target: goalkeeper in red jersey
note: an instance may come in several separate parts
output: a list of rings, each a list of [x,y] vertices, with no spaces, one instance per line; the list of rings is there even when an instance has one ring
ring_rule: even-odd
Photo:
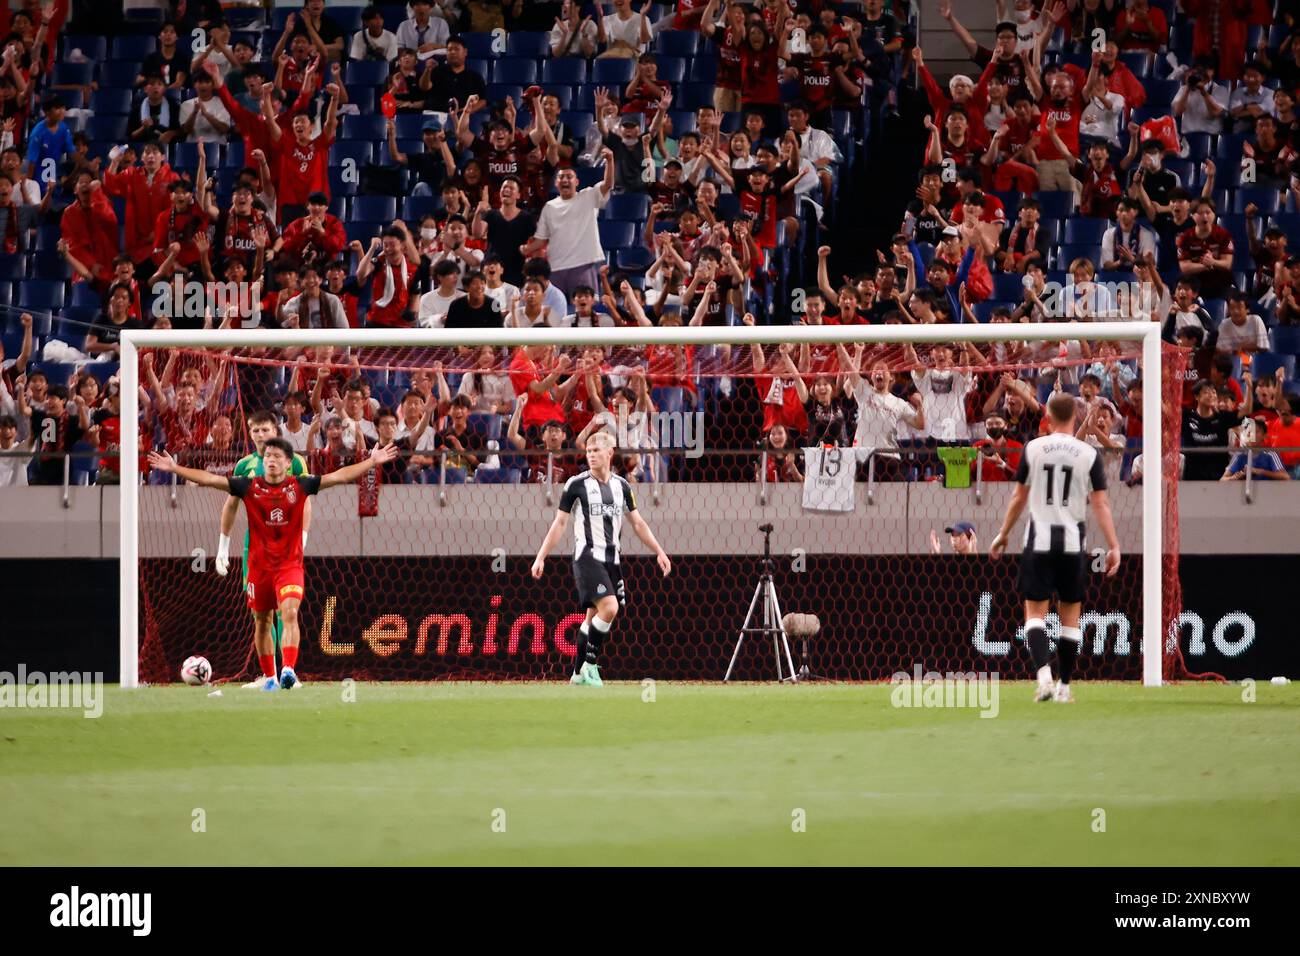
[[[272,675],[264,680],[263,690],[291,689],[301,684],[295,672],[299,642],[298,609],[303,598],[305,573],[302,540],[303,521],[308,497],[330,487],[351,483],[373,468],[395,459],[399,452],[394,444],[377,446],[366,460],[323,476],[292,476],[290,470],[294,455],[293,447],[283,438],[271,438],[264,444],[262,477],[228,478],[178,465],[169,454],[150,452],[150,467],[163,472],[170,472],[191,483],[224,491],[243,500],[248,522],[250,542],[250,573],[246,588],[247,601],[255,620],[255,642],[260,649],[269,646],[271,626],[278,610],[282,628],[281,654],[283,663],[278,680],[275,676],[272,651]],[[267,662],[261,661],[265,672]]]

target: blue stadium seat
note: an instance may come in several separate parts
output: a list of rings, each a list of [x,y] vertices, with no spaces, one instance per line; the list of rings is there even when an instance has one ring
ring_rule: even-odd
[[[55,65],[52,77],[52,85],[79,85],[86,86],[90,85],[94,78],[95,63],[74,63],[60,62]]]
[[[680,138],[683,134],[697,131],[696,115],[692,112],[680,110],[669,110],[668,117],[671,122],[671,129],[673,137]]]
[[[100,89],[91,94],[90,107],[97,115],[124,115],[130,112],[132,94],[129,89]]]
[[[1090,244],[1100,246],[1104,233],[1110,224],[1107,220],[1092,218],[1071,218],[1066,221],[1064,229],[1063,242],[1074,244]]]
[[[1226,315],[1226,301],[1222,299],[1213,299],[1207,298],[1201,300],[1201,305],[1209,315],[1212,321],[1214,328],[1218,328],[1223,321]]]
[[[719,121],[719,127],[722,132],[729,135],[741,129],[743,125],[744,115],[741,111],[729,111],[723,113]]]
[[[353,93],[353,87],[379,87],[385,85],[390,74],[390,70],[388,64],[378,61],[349,61],[345,68],[345,82],[349,88],[349,92]]]
[[[632,79],[635,72],[636,62],[629,58],[611,58],[593,60],[591,82],[597,86],[626,86]]]
[[[367,87],[358,89],[354,88],[349,89],[349,102],[356,107],[362,115],[376,112],[376,91],[372,88]]]
[[[381,230],[387,225],[386,223],[347,221],[344,225],[346,237],[349,243],[353,241],[359,241],[364,248],[368,249],[371,239],[379,235]]]
[[[488,81],[490,73],[490,65],[492,61],[485,59],[466,59],[466,69],[477,73],[485,83]]]
[[[1232,204],[1232,213],[1243,213],[1247,205],[1253,203],[1258,206],[1261,214],[1272,215],[1278,212],[1280,208],[1280,193],[1276,189],[1260,187],[1250,187],[1236,190]]]
[[[7,282],[27,278],[27,265],[25,256],[20,253],[14,254],[0,254],[0,281]]]
[[[1300,214],[1286,212],[1274,214],[1271,218],[1270,225],[1281,229],[1287,236],[1290,248],[1294,249],[1300,247]]]
[[[1184,137],[1188,145],[1189,150],[1187,158],[1198,165],[1210,156],[1212,144],[1209,134],[1201,133],[1189,133]]]
[[[691,82],[714,84],[716,80],[717,66],[717,57],[706,57],[698,56],[689,61],[687,79]]]
[[[72,279],[72,271],[71,267],[57,250],[43,250],[31,253],[31,264],[29,268],[29,274],[39,279],[57,280],[63,282]]]
[[[353,197],[350,214],[354,220],[391,222],[397,215],[396,198],[389,196],[368,196],[363,195]]]
[[[155,52],[157,47],[157,41],[155,36],[145,35],[125,35],[115,37],[112,41],[109,59],[131,62],[138,68],[148,56]]]
[[[1065,219],[1072,215],[1075,210],[1075,195],[1073,191],[1066,190],[1058,191],[1044,191],[1036,192],[1035,197],[1041,205],[1041,216],[1045,219]]]
[[[579,166],[577,170],[580,188],[585,188],[589,186],[595,185],[603,180],[603,168],[594,166]]]
[[[1061,225],[1060,220],[1043,215],[1039,221],[1039,230],[1046,238],[1049,245],[1060,242]]]
[[[224,147],[222,157],[221,168],[238,170],[243,168],[251,162],[251,157],[246,158],[242,139],[237,137]]]
[[[1023,275],[1016,273],[997,273],[993,275],[994,285],[993,295],[997,300],[1023,302]]]
[[[610,220],[643,221],[647,218],[649,211],[649,199],[648,195],[641,193],[612,194],[603,211],[603,217]]]
[[[541,77],[544,84],[554,84],[577,85],[587,82],[587,62],[577,57],[563,57],[559,59],[548,59],[543,62]]]
[[[355,115],[343,116],[341,124],[340,139],[349,140],[382,140],[386,138],[386,120],[384,116],[376,114],[369,115]]]
[[[1180,184],[1190,192],[1196,192],[1197,174],[1200,165],[1190,160],[1169,158],[1163,161],[1163,167],[1178,176]]]
[[[358,170],[367,163],[372,161],[373,148],[371,141],[359,140],[337,142],[330,151],[330,164],[334,167],[340,167],[344,159],[352,159],[357,164]]]
[[[1139,80],[1145,80],[1153,74],[1155,55],[1147,51],[1126,51],[1120,53],[1119,58]]]
[[[72,363],[36,362],[36,366],[46,375],[49,385],[56,385],[69,386],[79,367]]]
[[[93,286],[87,283],[79,283],[73,287],[71,304],[73,307],[103,309],[103,299]]]
[[[441,198],[433,196],[407,196],[403,203],[403,219],[411,223],[417,223],[424,215],[437,214],[441,209]]]
[[[329,171],[330,193],[331,197],[350,197],[356,195],[357,189],[356,176],[350,175],[345,177],[342,170],[332,167]]]
[[[495,48],[495,40],[492,33],[484,32],[472,32],[460,34],[466,45],[468,59],[495,59],[499,54]]]
[[[108,61],[101,64],[100,83],[101,90],[115,90],[119,89],[130,91],[140,70],[141,62],[127,61]]]
[[[86,124],[85,131],[91,140],[99,140],[120,143],[125,140],[127,131],[127,117],[120,115],[104,115],[91,117]]]
[[[486,92],[489,102],[503,101],[508,98],[514,101],[517,106],[522,102],[523,85],[517,84],[501,84],[493,83],[488,85]],[[481,117],[486,121],[487,117],[486,111],[481,111],[474,116]]]
[[[607,220],[602,220],[597,223],[602,248],[607,251],[629,248],[635,243],[636,225],[630,222]]]
[[[551,51],[548,32],[518,31],[512,31],[507,34],[505,56],[510,57],[521,57],[542,58],[551,56]]]
[[[1147,78],[1143,84],[1147,92],[1147,98],[1145,106],[1149,108],[1169,109],[1181,85],[1178,81]]]
[[[80,50],[91,62],[99,62],[107,59],[107,42],[104,37],[93,35],[79,35],[67,34],[60,39],[64,58],[74,50]]]
[[[536,59],[521,57],[505,57],[494,62],[492,69],[492,83],[497,84],[502,84],[526,86],[536,83],[538,73]]]
[[[559,120],[570,129],[575,141],[579,141],[585,139],[587,132],[594,124],[594,117],[589,113],[584,113],[568,111],[562,111],[559,115]]]
[[[177,142],[172,144],[172,152],[170,164],[174,169],[187,171],[193,173],[197,168],[199,159],[198,154],[198,144],[189,142]],[[220,156],[218,147],[209,144],[206,149],[208,169],[219,168],[220,164]]]
[[[63,307],[64,303],[65,284],[59,281],[31,279],[21,283],[19,288],[18,307],[30,310],[52,311]]]
[[[1292,356],[1300,355],[1300,326],[1278,326],[1271,331],[1272,342],[1272,348],[1274,352]]]
[[[679,57],[691,57],[695,55],[699,46],[699,33],[695,31],[670,29],[660,33],[654,44],[654,52],[658,55],[665,55]]]
[[[1291,354],[1285,355],[1275,352],[1256,353],[1252,362],[1252,374],[1256,381],[1275,374],[1279,368],[1284,369],[1284,374],[1287,381],[1294,381],[1297,355]]]
[[[644,272],[655,262],[655,255],[643,246],[628,247],[615,250],[614,261],[615,268],[627,272]]]
[[[681,83],[686,77],[686,60],[680,57],[660,56],[657,60],[657,76],[659,80],[675,84]]]
[[[100,313],[98,309],[87,309],[65,308],[59,314],[54,333],[54,337],[80,348],[83,347],[90,328]]]
[[[573,87],[573,98],[569,109],[594,114],[594,95],[595,85],[589,82],[588,84]]]
[[[396,135],[399,141],[404,140],[412,140],[418,143],[422,140],[422,131],[424,122],[435,117],[428,117],[418,113],[404,113],[396,116],[395,121]]]
[[[693,111],[705,106],[712,106],[714,87],[713,82],[703,83],[690,82],[683,84],[675,94],[674,103],[678,108]],[[614,61],[596,61],[601,63]]]
[[[573,99],[574,87],[565,85],[551,85],[544,86],[544,90],[547,95],[554,95],[559,102],[561,110],[565,110],[570,109]]]

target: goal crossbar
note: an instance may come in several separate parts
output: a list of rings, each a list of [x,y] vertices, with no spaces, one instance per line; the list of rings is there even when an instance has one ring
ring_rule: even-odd
[[[1015,323],[919,325],[841,325],[484,329],[459,330],[427,329],[285,330],[246,329],[125,331],[121,334],[121,434],[119,539],[120,573],[119,661],[121,687],[132,688],[139,685],[139,591],[140,571],[139,526],[140,474],[137,455],[124,450],[139,448],[139,349],[144,348],[234,348],[323,346],[379,348],[542,345],[575,346],[802,344],[806,343],[931,344],[941,342],[1049,341],[1063,340],[1140,341],[1143,379],[1156,383],[1161,382],[1161,326],[1157,322],[1106,321],[1096,322]],[[1162,684],[1163,633],[1161,608],[1163,527],[1161,480],[1143,481],[1142,672],[1145,686]],[[1144,387],[1142,456],[1147,463],[1162,461],[1161,387]],[[1153,478],[1161,469],[1147,467]]]

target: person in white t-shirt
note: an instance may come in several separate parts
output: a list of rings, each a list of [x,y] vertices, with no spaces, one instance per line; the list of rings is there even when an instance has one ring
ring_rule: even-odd
[[[390,64],[397,58],[399,49],[396,35],[385,28],[382,11],[376,6],[369,6],[364,12],[366,18],[363,22],[363,29],[354,34],[350,47],[349,58],[353,60],[383,61]]]
[[[860,343],[851,357],[843,344],[837,344],[836,348],[840,367],[847,370],[844,387],[846,395],[854,399],[858,409],[854,445],[858,450],[859,460],[864,462],[873,449],[896,449],[876,455],[876,478],[883,480],[900,480],[904,477],[901,459],[898,453],[898,427],[901,423],[922,431],[925,427],[924,413],[890,391],[893,377],[885,361],[878,361],[872,367],[868,377],[861,375],[863,347]]]
[[[930,357],[934,368],[927,368],[922,365],[911,343],[904,343],[905,358],[912,364],[920,366],[912,372],[913,381],[922,398],[927,438],[942,443],[970,443],[970,432],[966,417],[965,398],[974,385],[971,373],[954,370],[954,347],[947,343],[938,343],[932,346]]]
[[[282,406],[284,417],[280,424],[280,436],[290,442],[296,452],[305,456],[309,453],[309,440],[310,426],[302,418],[307,406],[307,396],[301,392],[295,391],[288,394],[285,398]]]
[[[645,52],[652,37],[652,25],[649,20],[650,2],[646,2],[640,12],[633,10],[631,0],[612,0],[614,13],[600,17],[598,28],[598,40],[605,50],[600,56],[634,56]]]
[[[423,328],[442,328],[445,324],[446,315],[452,303],[466,294],[458,288],[461,274],[457,261],[446,257],[432,268],[435,287],[420,298],[418,318],[418,325]]]
[[[1230,290],[1227,300],[1227,317],[1219,326],[1215,351],[1229,353],[1269,351],[1269,340],[1267,327],[1259,315],[1248,313],[1248,298],[1238,290]]]
[[[533,237],[523,246],[524,258],[535,256],[545,244],[551,272],[550,282],[569,298],[578,286],[599,287],[599,266],[605,263],[605,255],[600,243],[597,218],[599,212],[607,203],[613,187],[615,170],[612,150],[606,147],[601,150],[600,156],[605,165],[603,181],[579,191],[577,172],[570,168],[561,169],[556,175],[555,182],[558,196],[544,205]]]

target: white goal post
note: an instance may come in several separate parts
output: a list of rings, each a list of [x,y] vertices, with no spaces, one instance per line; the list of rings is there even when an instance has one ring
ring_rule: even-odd
[[[1072,322],[909,325],[558,328],[446,330],[434,329],[272,330],[267,329],[126,331],[121,334],[120,579],[120,685],[128,689],[139,685],[139,590],[140,572],[139,523],[140,477],[137,455],[124,450],[138,448],[140,413],[138,359],[139,348],[208,348],[333,346],[338,347],[425,347],[551,345],[563,346],[714,345],[833,343],[901,344],[906,343],[1087,340],[1092,341],[1141,341],[1143,389],[1143,461],[1162,462],[1161,326],[1158,322],[1125,321]],[[1145,686],[1161,685],[1164,633],[1162,623],[1163,483],[1158,480],[1143,481],[1142,669]],[[1158,475],[1161,469],[1147,465],[1149,475]]]

